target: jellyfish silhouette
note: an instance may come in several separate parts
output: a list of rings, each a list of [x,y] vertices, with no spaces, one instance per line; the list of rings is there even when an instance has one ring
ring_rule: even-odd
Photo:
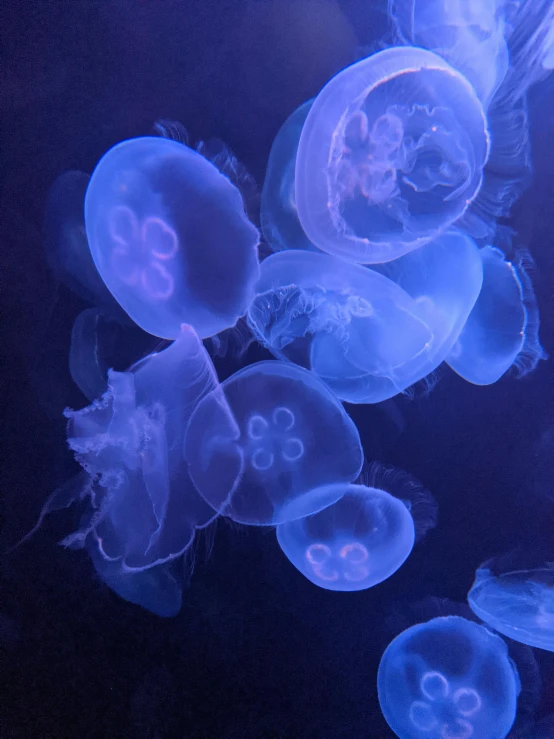
[[[519,676],[504,641],[483,626],[458,616],[436,618],[411,627],[404,631],[389,644],[383,655],[378,669],[377,684],[380,707],[387,722],[393,731],[403,739],[501,739],[507,735],[515,720],[517,701],[521,688]]]
[[[72,548],[86,548],[101,579],[122,597],[161,615],[171,615],[180,605],[181,589],[170,568],[171,561],[183,554],[192,544],[196,530],[206,526],[217,516],[197,492],[190,478],[183,454],[183,440],[192,411],[201,398],[217,386],[217,378],[210,359],[192,328],[183,324],[180,337],[163,351],[149,355],[125,372],[109,371],[107,391],[89,406],[78,411],[66,410],[68,421],[68,444],[83,469],[82,473],[54,493],[45,504],[38,522],[26,539],[37,530],[46,514],[82,500],[88,503],[78,530],[64,539],[62,543]]]
[[[247,218],[240,192],[211,162],[184,144],[164,138],[145,137],[125,141],[115,146],[103,156],[92,175],[85,198],[85,223],[92,255],[100,275],[115,298],[134,321],[147,332],[163,338],[177,338],[182,322],[190,324],[203,339],[233,325],[247,310],[258,273],[258,231]]]
[[[398,570],[408,557],[416,540],[421,540],[436,523],[436,505],[430,493],[416,480],[404,472],[374,464],[364,476],[366,484],[339,484],[310,491],[304,496],[315,502],[319,497],[324,501],[337,497],[337,501],[320,511],[302,518],[297,518],[295,509],[284,511],[292,519],[276,527],[277,539],[283,552],[295,567],[309,580],[320,587],[336,591],[354,591],[369,588],[385,580]],[[308,507],[303,499],[290,503],[289,509]]]
[[[474,583],[468,595],[468,602],[473,612],[490,627],[513,640],[530,646],[554,652],[554,564],[548,563],[528,568],[504,566],[504,557],[484,563],[477,571]]]
[[[522,252],[514,262],[508,261],[502,251],[490,245],[480,250],[483,267],[483,284],[478,298],[446,361],[455,372],[468,381],[478,385],[493,384],[513,366],[521,377],[535,368],[539,360],[546,357],[538,340],[539,319],[538,310],[531,282],[524,265],[532,260]]]
[[[358,431],[338,400],[314,374],[291,364],[273,361],[265,361],[248,366],[230,377],[201,400],[191,416],[184,447],[191,477],[200,493],[215,511],[240,523],[255,525],[275,525],[287,520],[287,505],[311,489],[327,484],[352,481],[359,475],[363,457]],[[295,508],[295,515],[304,516],[334,501],[335,497],[322,501],[305,497],[306,505]]]
[[[489,139],[485,114],[481,103],[467,79],[438,55],[420,48],[392,47],[351,65],[331,79],[315,99],[301,133],[295,169],[295,198],[300,222],[308,238],[320,249],[358,263],[379,263],[392,260],[420,246],[446,229],[461,217],[478,193],[489,150]]]

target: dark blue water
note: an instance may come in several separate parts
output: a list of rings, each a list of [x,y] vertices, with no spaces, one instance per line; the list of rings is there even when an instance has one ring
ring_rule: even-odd
[[[488,557],[533,542],[549,562],[554,560],[554,376],[551,360],[520,381],[510,376],[489,387],[476,387],[441,368],[438,383],[429,396],[398,397],[382,406],[348,408],[359,429],[367,456],[410,471],[430,489],[439,503],[439,525],[393,577],[370,591],[336,594],[313,587],[282,556],[273,533],[220,523],[196,547],[194,573],[178,617],[163,620],[119,599],[98,581],[85,554],[63,552],[55,543],[76,524],[74,512],[52,517],[30,543],[0,562],[0,738],[7,739],[119,738],[256,739],[385,739],[393,736],[378,708],[375,673],[383,650],[395,633],[390,614],[427,595],[464,602],[477,566]],[[46,495],[77,470],[65,443],[64,406],[80,407],[86,402],[70,379],[67,358],[72,322],[85,305],[53,277],[42,253],[42,226],[47,191],[57,176],[70,168],[90,172],[105,151],[123,138],[152,134],[156,119],[181,120],[193,140],[217,137],[225,141],[261,185],[272,140],[285,118],[331,76],[359,55],[361,47],[375,48],[387,30],[379,2],[349,0],[36,0],[10,4],[2,10],[4,69],[0,78],[0,108],[4,122],[0,177],[1,432],[0,473],[2,552],[33,525]],[[533,89],[530,102],[534,181],[514,209],[510,223],[537,263],[532,275],[541,313],[541,339],[547,353],[554,354],[554,85],[546,83]],[[554,711],[554,663],[548,653],[538,654],[543,680],[539,718]],[[222,359],[215,365],[222,379],[238,369],[238,360]],[[266,358],[262,349],[253,347],[244,361]]]

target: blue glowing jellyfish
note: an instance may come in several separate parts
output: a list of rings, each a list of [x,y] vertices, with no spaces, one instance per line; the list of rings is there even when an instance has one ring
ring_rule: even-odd
[[[262,232],[270,247],[275,251],[292,248],[312,250],[315,248],[306,236],[298,220],[295,196],[295,167],[299,140],[303,126],[313,101],[309,100],[296,109],[282,125],[273,143],[269,157],[261,196],[260,211]]]
[[[163,138],[145,137],[122,142],[106,153],[93,172],[85,199],[85,223],[92,256],[102,278],[113,295],[133,320],[147,332],[163,338],[176,338],[184,321],[192,326],[202,338],[208,337],[233,325],[247,310],[258,273],[258,231],[247,218],[240,192],[216,167],[197,152],[178,142]]]
[[[521,688],[519,676],[504,641],[483,626],[458,616],[439,617],[411,627],[390,642],[383,655],[378,670],[377,682],[379,703],[384,716],[391,729],[402,739],[504,739],[514,722],[518,697]]]
[[[185,456],[189,464],[190,474],[198,490],[214,510],[240,523],[255,525],[275,525],[287,520],[286,506],[309,490],[328,484],[353,481],[359,473],[363,455],[357,429],[338,400],[314,374],[288,363],[266,361],[251,365],[239,371],[202,399],[192,414],[185,441]],[[308,497],[303,498],[306,505],[295,508],[295,515],[300,516],[315,512],[324,504]]]
[[[483,0],[479,2],[469,2],[465,0],[389,0],[389,15],[395,25],[396,31],[401,40],[408,45],[423,47],[440,55],[469,80],[485,107],[509,70],[509,55],[505,34],[508,30],[502,9],[505,0]]]
[[[465,77],[436,54],[419,48],[393,47],[362,60],[342,71],[327,83],[312,105],[301,133],[296,163],[295,196],[299,220],[308,238],[320,249],[355,262],[378,263],[389,261],[418,247],[450,226],[464,213],[478,192],[489,150],[489,138],[484,110],[472,87]]]
[[[89,406],[78,411],[66,410],[68,421],[68,444],[84,472],[54,493],[45,504],[38,523],[26,538],[36,531],[47,513],[67,507],[77,500],[89,501],[78,531],[66,537],[62,543],[73,548],[85,547],[103,581],[121,596],[156,612],[151,605],[160,589],[168,594],[169,602],[162,607],[168,612],[177,601],[175,579],[165,565],[181,555],[191,546],[196,530],[207,526],[216,515],[196,490],[189,476],[182,450],[186,429],[196,404],[217,386],[217,378],[210,359],[192,328],[183,325],[180,337],[163,351],[151,354],[125,372],[108,371],[108,390]]]
[[[298,519],[294,509],[290,511],[292,520],[277,526],[277,537],[280,547],[291,562],[307,579],[322,588],[337,591],[356,591],[372,587],[388,578],[399,569],[409,555],[416,540],[420,540],[436,523],[436,505],[431,495],[414,478],[399,470],[372,465],[363,481],[372,484],[341,484],[323,487],[306,493],[305,498],[315,501],[320,498],[322,502],[335,498],[336,502],[315,513]],[[291,509],[306,507],[306,500],[292,501]]]
[[[474,583],[468,595],[468,602],[473,612],[490,627],[515,641],[531,646],[554,652],[554,565],[550,563],[527,569],[498,568],[496,561],[488,561],[477,570]]]
[[[396,395],[433,372],[451,350],[479,294],[482,280],[482,266],[478,249],[472,239],[458,231],[450,231],[418,250],[380,267],[385,274],[320,253],[294,250],[277,253],[264,260],[256,289],[257,295],[248,312],[249,325],[258,339],[278,358],[291,361],[312,370],[328,384],[340,399],[355,403],[376,403]]]
[[[538,339],[539,318],[538,309],[530,279],[525,270],[525,260],[530,261],[525,254],[520,254],[516,262],[508,261],[499,249],[489,246],[480,250],[483,266],[483,285],[477,301],[458,339],[446,361],[455,372],[468,381],[478,385],[493,384],[513,365],[521,377],[535,368],[539,360],[546,357]]]

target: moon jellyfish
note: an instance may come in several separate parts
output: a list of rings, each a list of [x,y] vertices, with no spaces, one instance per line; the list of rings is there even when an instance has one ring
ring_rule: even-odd
[[[308,580],[322,588],[337,591],[356,591],[372,587],[388,578],[401,567],[411,552],[415,541],[421,539],[436,523],[436,505],[431,495],[414,478],[398,470],[372,465],[367,484],[337,484],[310,491],[304,496],[312,501],[319,499],[323,502],[336,497],[336,502],[311,515],[297,519],[294,510],[287,511],[293,518],[277,527],[277,540],[282,550],[290,561]],[[290,509],[305,507],[306,502],[300,499],[290,504]]]
[[[247,218],[239,190],[211,163],[198,153],[185,145],[169,139],[145,137],[125,141],[112,148],[103,156],[92,175],[85,199],[85,222],[91,253],[101,276],[112,294],[132,319],[147,332],[163,338],[177,338],[182,323],[190,324],[202,338],[208,337],[233,325],[247,310],[258,273],[258,231]]]
[[[261,197],[260,210],[262,231],[270,246],[275,251],[292,248],[312,250],[315,248],[306,236],[298,220],[295,195],[295,167],[299,140],[303,125],[314,100],[309,100],[296,109],[282,125],[273,143],[269,157]]]
[[[62,543],[73,548],[86,548],[101,579],[119,595],[156,613],[159,590],[168,594],[170,604],[176,604],[175,579],[165,565],[181,555],[191,546],[196,530],[207,526],[216,515],[197,492],[190,478],[183,454],[183,442],[191,414],[196,404],[218,384],[211,361],[198,337],[190,327],[183,325],[180,337],[163,351],[151,354],[125,372],[108,371],[108,390],[89,406],[78,411],[66,410],[68,421],[68,444],[84,472],[52,495],[46,503],[37,524],[26,538],[36,531],[48,512],[68,507],[74,502],[88,500],[88,506],[77,532],[66,537]],[[172,610],[167,602],[163,609]]]
[[[338,400],[314,374],[293,365],[272,361],[254,363],[234,374],[202,399],[193,412],[187,432],[184,447],[191,477],[199,492],[215,511],[240,523],[255,525],[275,525],[287,521],[286,506],[309,490],[328,484],[353,481],[359,474],[363,456],[358,431]],[[307,496],[294,512],[299,517],[317,511],[324,504]]]
[[[478,193],[489,150],[489,138],[484,110],[471,85],[464,76],[436,54],[419,48],[393,47],[357,62],[332,78],[315,99],[301,133],[296,163],[295,186],[296,205],[300,222],[308,238],[323,251],[360,263],[379,263],[392,260],[420,246],[443,231],[461,217]]]
[[[533,370],[540,359],[545,357],[538,339],[539,318],[538,309],[530,279],[525,270],[524,261],[529,259],[523,253],[516,263],[506,260],[504,253],[491,245],[480,250],[483,267],[483,285],[478,298],[455,345],[446,360],[449,365],[455,372],[468,381],[478,385],[487,385],[496,382],[510,367],[515,366],[521,376]]]
[[[507,735],[515,720],[517,701],[521,688],[519,676],[504,641],[481,625],[458,616],[437,617],[430,621],[413,626],[404,631],[389,644],[382,657],[378,670],[377,683],[379,703],[384,716],[391,729],[402,739],[501,739]]]
[[[534,568],[523,569],[499,568],[493,560],[484,564],[477,570],[474,583],[468,595],[468,602],[473,612],[490,627],[502,634],[514,640],[527,645],[554,652],[554,565],[550,562]]]
[[[505,37],[506,23],[498,0],[481,0],[475,3],[464,0],[389,0],[389,15],[401,40],[408,45],[423,47],[437,53],[463,74],[473,86],[485,107],[506,75],[509,65],[509,55]]]

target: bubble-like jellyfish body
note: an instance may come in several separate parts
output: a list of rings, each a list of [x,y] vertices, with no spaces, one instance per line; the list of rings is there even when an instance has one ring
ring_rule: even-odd
[[[468,595],[468,602],[473,612],[489,626],[505,636],[527,645],[554,652],[554,567],[551,562],[539,568],[494,573],[487,563],[477,570],[474,583]]]
[[[479,191],[483,168],[489,153],[489,137],[483,108],[471,85],[464,76],[436,54],[420,48],[393,47],[357,62],[332,78],[317,96],[309,112],[300,137],[295,171],[295,197],[300,222],[308,238],[320,249],[359,263],[380,263],[392,260],[420,246],[453,224],[466,210]]]
[[[353,481],[359,473],[363,457],[358,431],[338,400],[314,374],[288,363],[265,361],[248,366],[230,377],[200,402],[192,415],[185,440],[185,456],[189,464],[190,474],[198,490],[214,510],[240,523],[255,525],[274,525],[287,521],[286,506],[309,490],[328,484]],[[295,515],[304,516],[333,501],[315,502],[306,497],[304,506],[295,508]]]
[[[485,107],[506,75],[509,65],[509,55],[505,36],[506,24],[502,10],[505,0],[479,0],[475,2],[464,0],[389,0],[389,16],[394,23],[398,34],[404,43],[429,49],[444,58],[470,81]]]
[[[268,161],[261,197],[260,207],[261,227],[265,238],[274,251],[292,248],[312,250],[315,248],[306,236],[298,220],[295,196],[295,167],[299,140],[303,126],[313,101],[309,100],[296,109],[282,125],[272,145]]]
[[[483,267],[483,285],[476,303],[472,310],[458,339],[446,361],[455,372],[468,381],[478,385],[487,385],[495,382],[514,364],[522,376],[534,369],[538,361],[545,356],[538,340],[538,310],[530,280],[521,261],[514,263],[506,259],[502,251],[490,245],[480,250]]]
[[[328,384],[340,399],[355,403],[376,403],[396,395],[434,371],[450,350],[479,293],[482,270],[478,250],[472,240],[458,232],[441,236],[437,241],[388,265],[393,278],[406,283],[406,290],[379,272],[320,253],[290,250],[272,255],[262,263],[255,299],[248,312],[248,321],[257,338],[277,357],[291,361],[312,370]]]
[[[356,591],[372,587],[388,578],[401,567],[409,555],[417,538],[421,538],[436,523],[436,507],[430,495],[421,485],[404,473],[388,469],[370,486],[359,484],[344,484],[329,486],[307,492],[306,498],[326,500],[337,497],[337,501],[317,512],[300,519],[295,517],[291,520],[278,526],[276,532],[279,545],[289,560],[306,578],[319,587],[336,591]],[[291,508],[303,506],[304,500],[292,502]],[[394,490],[392,495],[386,488]]]
[[[378,671],[377,682],[379,703],[384,716],[391,729],[403,739],[504,739],[515,720],[518,695],[521,687],[518,673],[508,654],[506,643],[483,626],[458,616],[438,617],[408,628],[390,643],[383,654]]]
[[[258,274],[258,231],[247,218],[240,192],[216,167],[197,152],[178,142],[163,138],[145,137],[125,141],[112,148],[103,156],[92,175],[85,199],[85,223],[92,256],[102,278],[113,295],[130,317],[145,331],[163,338],[177,338],[182,323],[190,324],[203,339],[231,326],[246,312]]]
[[[127,317],[115,300],[99,274],[91,254],[86,235],[84,215],[84,200],[90,177],[83,172],[71,170],[64,173],[57,178],[50,189],[46,205],[43,232],[43,240],[45,255],[54,274],[60,277],[63,283],[86,301],[96,306],[100,306],[119,320],[128,321]]]

